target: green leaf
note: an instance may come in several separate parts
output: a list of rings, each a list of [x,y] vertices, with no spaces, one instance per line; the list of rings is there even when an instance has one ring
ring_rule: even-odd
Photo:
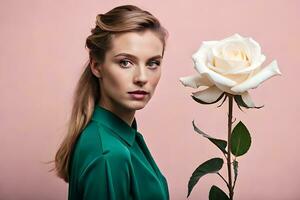
[[[210,136],[202,131],[195,125],[194,120],[193,119],[192,123],[195,131],[201,135],[208,139],[220,149],[223,153],[227,154],[227,151],[225,150],[227,145],[227,141],[219,139],[214,138]]]
[[[233,163],[234,175],[234,185],[235,187],[235,183],[238,175],[238,161],[234,160],[233,159]]]
[[[234,128],[232,132],[231,139],[231,150],[232,154],[236,156],[240,156],[246,153],[249,149],[251,145],[251,137],[249,132],[246,126],[240,121]]]
[[[214,185],[213,185],[210,190],[209,195],[209,200],[229,200],[229,198],[226,193],[224,193],[221,189]]]
[[[188,194],[187,196],[188,198],[193,188],[201,177],[207,174],[212,173],[216,173],[222,168],[223,164],[223,159],[221,158],[213,158],[209,160],[208,160],[197,167],[197,168],[193,173],[188,183]]]
[[[217,102],[222,99],[222,98],[225,94],[225,92],[223,92],[215,101],[208,103],[210,102],[206,102],[199,99],[192,95],[191,96],[195,101],[201,104],[213,104]]]

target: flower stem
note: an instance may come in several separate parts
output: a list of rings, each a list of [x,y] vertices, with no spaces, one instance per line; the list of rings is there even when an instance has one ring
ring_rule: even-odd
[[[228,153],[227,160],[228,176],[229,194],[229,196],[230,200],[233,200],[233,196],[234,192],[233,193],[232,179],[231,156],[231,135],[232,123],[232,119],[233,101],[233,96],[228,94],[229,104],[228,122]]]

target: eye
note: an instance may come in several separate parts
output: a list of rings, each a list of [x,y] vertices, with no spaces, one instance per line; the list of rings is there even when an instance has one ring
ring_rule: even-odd
[[[127,63],[131,63],[129,60],[125,59],[119,61],[119,65],[123,68],[129,68],[130,65],[126,65]],[[125,65],[122,65],[123,64]]]
[[[150,65],[152,69],[154,68],[158,68],[156,67],[160,66],[160,61],[152,61],[149,63],[149,67]],[[154,64],[154,65],[153,66],[153,64]]]

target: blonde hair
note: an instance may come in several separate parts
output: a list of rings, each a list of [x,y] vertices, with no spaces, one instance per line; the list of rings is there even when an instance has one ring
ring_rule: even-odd
[[[104,14],[98,14],[96,17],[96,26],[91,31],[91,35],[87,36],[85,48],[86,46],[89,51],[89,60],[86,65],[86,67],[77,84],[73,99],[73,105],[71,115],[69,120],[67,133],[60,146],[55,156],[55,168],[49,171],[55,170],[58,177],[62,178],[65,182],[69,182],[69,166],[71,153],[77,139],[90,120],[93,112],[95,104],[99,101],[100,95],[100,90],[98,78],[92,73],[90,65],[92,59],[98,63],[104,62],[105,54],[111,47],[111,42],[113,35],[126,32],[151,30],[157,34],[163,45],[163,55],[165,49],[168,32],[152,14],[133,5],[124,5],[116,7]]]

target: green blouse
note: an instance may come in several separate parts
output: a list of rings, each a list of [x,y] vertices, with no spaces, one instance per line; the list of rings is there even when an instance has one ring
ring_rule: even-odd
[[[169,199],[169,194],[167,180],[160,171],[149,151],[142,135],[137,130],[137,125],[135,117],[131,127],[124,121],[112,112],[96,104],[92,117],[92,119],[84,129],[76,142],[75,147],[71,155],[69,169],[69,182],[68,199],[71,200],[165,200]]]

